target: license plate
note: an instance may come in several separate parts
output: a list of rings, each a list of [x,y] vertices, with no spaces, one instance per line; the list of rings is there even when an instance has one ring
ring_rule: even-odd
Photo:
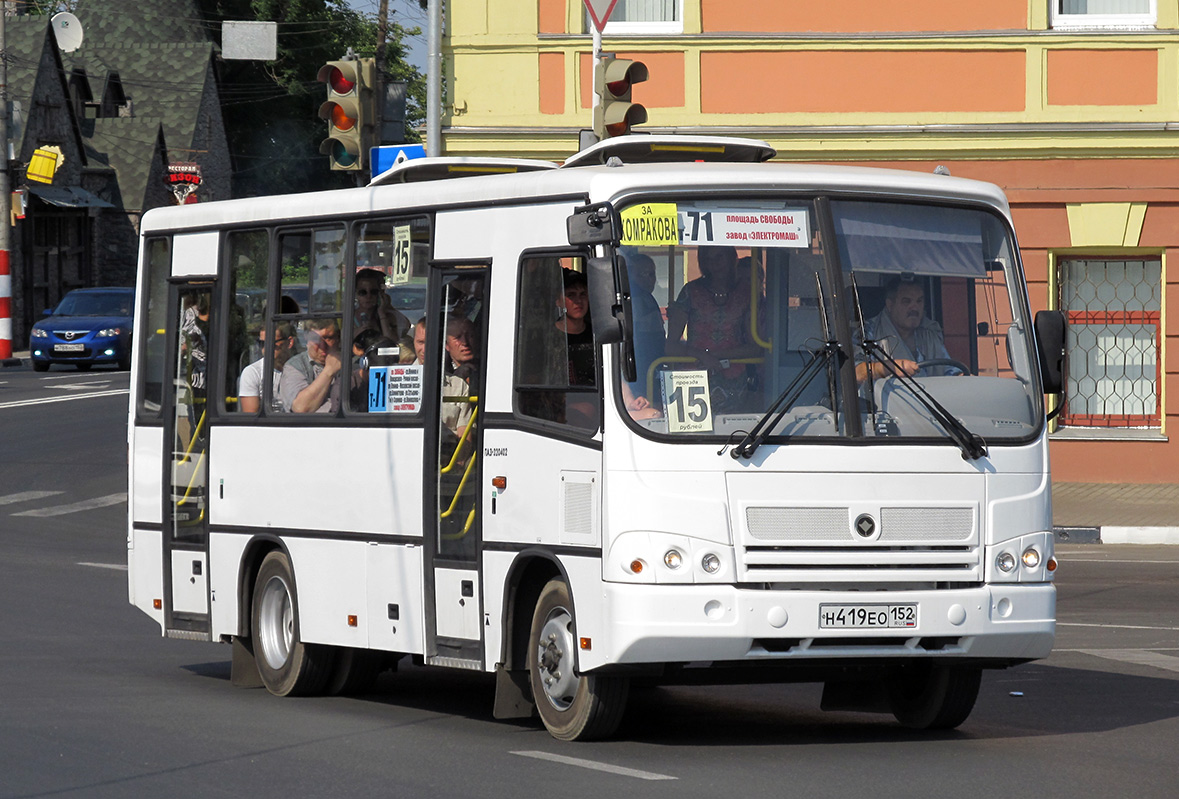
[[[897,604],[861,605],[821,604],[820,609],[819,627],[829,629],[870,629],[917,628],[917,604]]]
[[[54,344],[54,352],[80,352],[84,350],[85,346],[83,343],[69,343],[65,344]]]

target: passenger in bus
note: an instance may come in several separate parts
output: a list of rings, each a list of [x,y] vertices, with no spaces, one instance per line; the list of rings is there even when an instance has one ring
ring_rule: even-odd
[[[737,251],[731,246],[699,247],[698,260],[701,277],[686,283],[675,300],[667,309],[668,323],[666,350],[667,355],[691,356],[708,373],[713,409],[717,411],[739,410],[749,402],[750,380],[746,364],[732,363],[738,359],[755,358],[763,354],[752,337],[750,290],[741,285],[737,265]]]
[[[415,324],[412,339],[412,351],[415,359],[410,362],[419,365],[423,365],[425,361],[426,337],[426,316],[422,316]]]
[[[370,328],[385,337],[396,341],[400,338],[401,332],[409,329],[409,320],[402,314],[393,308],[391,300],[385,289],[385,274],[379,270],[371,268],[362,268],[357,272],[355,280],[354,313],[354,330],[358,332]]]
[[[657,280],[656,266],[652,258],[644,253],[633,252],[625,257],[630,286],[633,317],[633,332],[637,379],[638,386],[631,387],[644,394],[649,369],[652,363],[665,354],[666,334],[663,316],[659,303],[654,296]]]
[[[558,320],[555,328],[564,335],[569,387],[597,387],[596,347],[590,321],[587,281],[584,273],[568,269],[562,269],[563,297],[558,300]],[[558,407],[555,414],[556,420],[588,429],[597,428],[600,416],[600,398],[597,392],[571,392],[565,393],[563,414]],[[644,410],[650,406],[645,398],[631,396],[628,401],[628,410],[632,404]]]
[[[273,399],[271,410],[280,412],[284,410],[280,396],[280,384],[285,364],[296,352],[296,339],[293,325],[288,322],[280,322],[275,326],[277,333],[274,343],[273,375],[272,394]],[[241,373],[238,389],[239,393],[238,410],[248,413],[257,413],[262,404],[265,355],[246,366]],[[259,332],[258,336],[264,352],[267,345],[267,331],[263,327]]]
[[[446,336],[447,366],[448,373],[456,375],[469,383],[477,376],[476,359],[477,349],[473,322],[465,317],[452,315],[447,324]]]
[[[570,386],[591,386],[596,384],[595,344],[589,321],[589,304],[587,282],[585,274],[565,268],[562,276],[564,289],[563,296],[558,302],[558,319],[555,327],[564,334],[568,357],[568,381]]]
[[[375,366],[387,366],[398,362],[399,344],[368,327],[355,336],[352,344],[353,366],[351,373],[349,392],[351,410],[355,412],[367,412],[369,404],[369,368]]]
[[[312,319],[307,323],[306,338],[307,349],[289,359],[283,370],[281,396],[284,407],[295,413],[337,413],[340,403],[340,374],[342,367],[339,348],[340,336],[338,320],[330,319]]]
[[[925,293],[922,285],[910,272],[890,278],[884,285],[885,304],[880,313],[865,322],[865,333],[869,339],[876,340],[904,374],[914,376],[938,376],[963,374],[955,367],[943,365],[934,367],[918,368],[921,362],[936,359],[953,359],[946,349],[940,325],[925,316]],[[870,369],[873,379],[881,379],[894,373],[893,366],[868,357],[859,344],[859,330],[857,334],[856,371],[857,380],[862,382],[868,379]]]

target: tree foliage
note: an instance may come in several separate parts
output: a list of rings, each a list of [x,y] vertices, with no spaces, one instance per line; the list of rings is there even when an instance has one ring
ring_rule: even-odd
[[[316,80],[317,71],[326,61],[341,59],[350,49],[357,57],[371,57],[376,51],[378,31],[376,20],[355,11],[342,0],[198,0],[203,15],[210,20],[278,21],[277,58],[272,62],[224,61],[219,72],[223,111],[234,165],[234,190],[236,197],[304,191],[354,184],[354,173],[331,173],[327,157],[318,152],[319,142],[327,136],[327,123],[317,117],[318,108],[325,98],[325,86]],[[408,50],[402,39],[421,33],[390,20],[386,42],[386,71],[390,80],[408,81],[407,134],[424,116],[425,80],[407,60]]]

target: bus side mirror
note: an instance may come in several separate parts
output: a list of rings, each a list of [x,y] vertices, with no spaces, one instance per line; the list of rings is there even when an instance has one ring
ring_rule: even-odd
[[[1036,312],[1034,324],[1043,387],[1045,394],[1061,394],[1064,389],[1065,336],[1067,325],[1065,314],[1061,311],[1050,310]]]
[[[617,212],[609,202],[579,207],[567,220],[567,239],[572,246],[579,246],[618,243],[622,228]]]
[[[607,248],[610,256],[589,258],[586,269],[588,285],[591,321],[595,343],[599,346],[606,344],[621,343],[622,361],[621,365],[624,378],[630,383],[636,379],[628,279],[625,270],[617,268],[612,248]]]

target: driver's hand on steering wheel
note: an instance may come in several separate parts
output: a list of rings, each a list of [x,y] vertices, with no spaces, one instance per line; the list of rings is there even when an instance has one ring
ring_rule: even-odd
[[[918,363],[914,361],[905,359],[897,359],[895,362],[895,368],[892,364],[884,363],[879,363],[884,370],[886,375],[893,374],[897,374],[898,369],[902,371],[904,375],[911,376],[915,374],[919,369]]]

